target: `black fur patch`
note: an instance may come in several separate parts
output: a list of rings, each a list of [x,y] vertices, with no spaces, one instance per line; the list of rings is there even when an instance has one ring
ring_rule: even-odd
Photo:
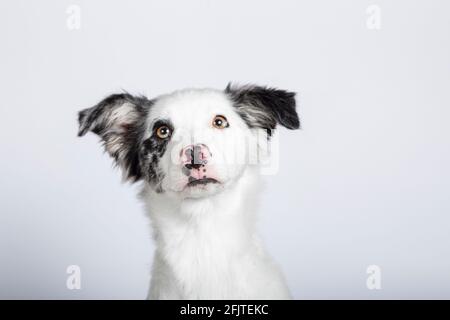
[[[79,114],[79,130],[78,135],[82,136],[91,131],[100,136],[104,145],[105,149],[122,169],[126,178],[131,182],[135,182],[139,180],[143,177],[143,173],[141,163],[142,138],[145,131],[145,120],[149,110],[153,102],[142,96],[136,97],[127,93],[123,93],[109,96],[93,107],[82,110]]]
[[[251,128],[258,127],[268,130],[269,135],[274,128],[279,124],[289,129],[299,129],[300,123],[296,108],[295,93],[278,89],[259,86],[248,85],[242,86],[235,86],[230,83],[226,87],[225,92],[233,102],[237,112],[247,124]]]
[[[164,175],[159,168],[159,161],[166,151],[170,138],[164,139],[159,138],[156,134],[156,129],[162,125],[168,126],[173,133],[174,129],[172,123],[168,120],[158,120],[153,124],[152,129],[152,135],[142,142],[142,158],[141,162],[144,169],[146,175],[147,181],[157,184],[157,191],[161,192],[162,190],[159,183],[163,180]]]

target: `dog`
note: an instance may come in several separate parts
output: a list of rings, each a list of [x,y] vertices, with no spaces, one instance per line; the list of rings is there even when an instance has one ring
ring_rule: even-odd
[[[131,182],[143,182],[140,195],[150,216],[156,248],[154,255],[148,299],[291,299],[290,293],[282,273],[267,254],[255,228],[255,217],[261,185],[261,161],[267,157],[267,147],[278,124],[288,129],[298,129],[300,124],[294,92],[256,85],[229,85],[224,90],[208,89],[183,89],[151,99],[124,93],[110,95],[96,105],[79,112],[79,137],[90,131],[99,136],[106,151],[122,171],[124,180]]]

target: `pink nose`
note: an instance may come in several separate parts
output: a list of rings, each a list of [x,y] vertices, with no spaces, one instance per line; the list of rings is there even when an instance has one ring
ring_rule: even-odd
[[[207,146],[203,144],[198,144],[194,145],[190,145],[183,148],[180,154],[182,163],[185,168],[190,169],[195,168],[193,169],[198,169],[202,166],[206,165],[211,157],[211,154]]]

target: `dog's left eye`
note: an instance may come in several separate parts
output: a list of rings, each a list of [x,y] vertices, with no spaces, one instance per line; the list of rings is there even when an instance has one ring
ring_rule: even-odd
[[[218,129],[223,129],[229,127],[229,124],[227,120],[224,116],[220,115],[216,115],[214,118],[212,123],[213,127],[217,128]]]

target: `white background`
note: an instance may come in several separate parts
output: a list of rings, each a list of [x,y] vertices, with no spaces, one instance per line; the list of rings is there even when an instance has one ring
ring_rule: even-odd
[[[184,87],[224,87],[228,81],[276,86],[297,92],[303,129],[299,131],[281,130],[281,165],[278,174],[267,178],[267,188],[262,197],[260,229],[271,253],[282,267],[295,298],[450,298],[450,125],[450,3],[443,0],[381,1],[284,1],[191,0],[187,1],[0,1],[0,120],[0,298],[146,298],[153,248],[148,221],[136,196],[137,186],[123,185],[119,174],[93,134],[77,139],[76,111],[95,104],[106,95],[123,89],[150,97]],[[366,268],[374,263],[382,269],[382,290],[368,290],[366,286]],[[82,290],[66,289],[66,268],[74,263],[82,269]],[[368,5],[374,4],[381,8],[381,29],[373,30],[366,27]],[[74,3],[81,8],[81,29],[70,30],[67,26],[67,8]]]

